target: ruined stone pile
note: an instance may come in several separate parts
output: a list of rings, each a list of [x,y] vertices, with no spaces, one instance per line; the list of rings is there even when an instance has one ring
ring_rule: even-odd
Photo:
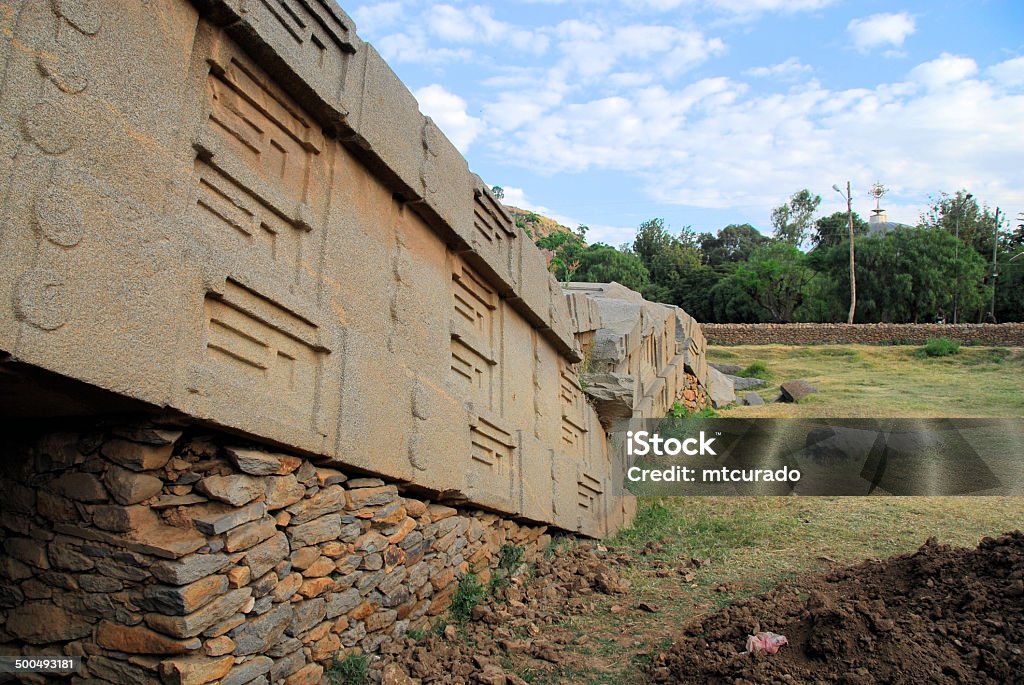
[[[349,649],[373,652],[446,611],[462,575],[474,569],[485,576],[502,544],[519,545],[532,556],[550,540],[543,528],[521,526],[485,512],[466,512],[402,495],[397,486],[375,478],[356,478],[292,455],[228,446],[223,438],[148,428],[113,428],[100,432],[48,434],[21,438],[3,475],[0,523],[5,528],[4,555],[0,569],[0,642],[5,653],[84,655],[83,675],[122,684],[159,681],[176,684],[317,683],[336,655]]]
[[[631,585],[617,573],[629,561],[627,556],[590,542],[553,547],[548,553],[510,569],[498,568],[494,574],[501,579],[494,592],[473,608],[468,620],[461,624],[439,621],[434,630],[416,639],[410,635],[382,647],[382,659],[373,667],[388,685],[522,685],[526,681],[506,667],[513,661],[519,672],[540,672],[581,665],[579,661],[586,657],[566,647],[580,642],[578,633],[560,626],[570,617],[594,612],[597,596],[625,594]]]

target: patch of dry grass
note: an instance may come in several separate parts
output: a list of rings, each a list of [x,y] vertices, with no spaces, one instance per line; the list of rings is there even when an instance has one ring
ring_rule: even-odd
[[[757,407],[736,407],[718,412],[720,416],[771,418],[800,417],[922,418],[935,417],[1024,417],[1024,394],[1021,390],[1021,381],[1024,377],[1024,348],[962,347],[959,355],[937,358],[922,357],[917,346],[826,345],[814,346],[758,345],[729,347],[708,347],[709,360],[744,365],[759,361],[766,365],[773,381],[758,392],[768,404]],[[780,382],[798,378],[807,379],[821,391],[798,404],[773,403]]]

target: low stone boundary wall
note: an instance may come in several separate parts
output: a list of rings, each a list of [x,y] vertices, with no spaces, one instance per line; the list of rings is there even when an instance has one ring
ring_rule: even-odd
[[[446,612],[463,575],[474,571],[485,585],[505,543],[520,546],[529,562],[550,542],[544,527],[526,526],[480,510],[462,510],[403,495],[397,486],[379,479],[353,477],[295,456],[244,446],[237,439],[192,429],[122,426],[103,429],[12,437],[0,451],[0,520],[4,537],[0,565],[0,650],[7,654],[83,656],[82,678],[128,685],[153,682],[169,684],[318,683],[332,660],[350,650],[369,652]]]
[[[703,332],[709,344],[732,345],[755,344],[788,344],[797,345],[820,344],[922,344],[933,338],[945,337],[970,345],[1024,346],[1024,323],[984,324],[819,324],[801,323],[797,324],[701,324]]]

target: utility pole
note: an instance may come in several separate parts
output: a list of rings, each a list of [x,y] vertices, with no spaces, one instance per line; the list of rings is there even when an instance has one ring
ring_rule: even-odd
[[[960,280],[959,253],[959,233],[960,219],[962,212],[964,203],[973,197],[972,193],[967,193],[961,200],[958,190],[957,195],[957,208],[955,226],[955,235],[956,239],[954,260],[955,262],[955,282],[953,323],[958,324],[958,307]]]
[[[998,277],[997,266],[997,251],[999,231],[999,218],[1000,210],[998,206],[995,211],[992,261],[992,295],[989,316],[989,321],[996,324],[996,319],[994,314],[996,299],[996,282]]]
[[[848,208],[848,223],[850,243],[849,256],[849,261],[851,292],[851,298],[847,324],[852,324],[854,321],[854,317],[856,305],[856,288],[855,265],[854,230],[854,225],[852,211],[852,204],[851,185],[848,180],[845,196]],[[842,191],[835,183],[832,188],[841,195],[843,195]]]

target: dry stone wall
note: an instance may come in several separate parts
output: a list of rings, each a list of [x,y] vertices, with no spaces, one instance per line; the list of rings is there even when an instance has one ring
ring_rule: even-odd
[[[189,427],[118,424],[79,432],[7,434],[11,458],[3,463],[0,509],[4,553],[0,566],[0,652],[83,656],[85,665],[71,682],[202,684],[317,683],[332,660],[352,649],[369,652],[412,629],[423,629],[447,609],[461,577],[472,571],[486,585],[503,545],[519,546],[529,561],[550,542],[544,527],[518,525],[491,513],[445,506],[402,493],[396,485],[376,478],[354,477],[295,455],[246,446],[232,438]]]
[[[708,341],[713,344],[737,345],[742,344],[789,344],[796,345],[819,344],[923,344],[930,339],[943,337],[959,341],[964,344],[1010,346],[1024,346],[1024,323],[988,324],[803,324],[702,324],[701,328]]]

